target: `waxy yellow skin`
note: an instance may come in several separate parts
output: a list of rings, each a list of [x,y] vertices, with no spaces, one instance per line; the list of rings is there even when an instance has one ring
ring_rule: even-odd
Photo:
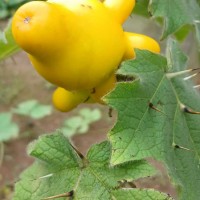
[[[54,92],[52,96],[52,100],[54,104],[55,107],[62,112],[67,112],[75,108],[81,103],[88,100],[88,98],[89,94],[86,92],[73,92],[65,90],[64,88],[58,87]]]
[[[110,92],[115,88],[117,80],[116,78],[116,74],[114,74],[107,79],[107,80],[97,87],[95,88],[94,92],[90,94],[91,98],[95,101],[93,102],[97,102],[101,104],[105,104],[105,103],[102,99],[102,97],[109,93]]]
[[[121,25],[114,20],[110,15],[108,11],[99,0],[54,0],[45,2],[37,1],[30,2],[22,6],[14,15],[12,28],[14,37],[16,41],[24,50],[28,52],[32,64],[41,75],[50,82],[68,90],[88,90],[92,89],[108,78],[117,68],[121,61],[125,50],[125,37]]]
[[[97,102],[102,103],[101,97],[113,89],[116,82],[115,73],[120,64],[123,60],[130,59],[135,57],[134,49],[136,48],[149,50],[158,53],[160,50],[158,43],[150,37],[138,34],[124,32],[122,28],[123,23],[131,13],[135,4],[135,0],[105,0],[102,2],[98,0],[50,0],[46,1],[33,1],[26,4],[19,8],[13,17],[12,28],[13,36],[20,47],[26,51],[34,67],[45,79],[59,87],[55,92],[53,96],[53,102],[58,109],[64,111],[68,111],[76,106],[80,103],[85,101],[81,93],[88,94],[88,99],[92,99]],[[75,99],[74,105],[66,105],[73,102],[67,98]],[[80,101],[76,99],[80,97]]]

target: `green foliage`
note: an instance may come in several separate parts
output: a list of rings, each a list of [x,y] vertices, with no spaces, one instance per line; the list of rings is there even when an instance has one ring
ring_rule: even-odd
[[[124,190],[120,190],[114,191],[113,196],[114,196],[116,200],[171,200],[173,199],[168,196],[169,195],[165,195],[157,191],[149,189],[136,189],[132,190],[128,189],[122,189]]]
[[[164,24],[164,28],[162,36],[162,39],[166,39],[169,35],[174,34],[178,40],[183,40],[187,36],[190,31],[192,27],[194,27],[196,31],[196,35],[199,43],[200,43],[200,5],[198,0],[164,0],[166,1],[160,0],[138,0],[135,8],[133,11],[133,13],[148,17],[152,16],[152,17],[157,19],[161,24]]]
[[[33,119],[40,119],[52,113],[52,107],[48,105],[44,105],[40,104],[37,100],[28,100],[30,101],[26,101],[19,104],[17,108],[11,110],[11,111],[4,113],[0,113],[0,142],[8,141],[17,137],[18,137],[19,132],[19,128],[18,124],[17,124],[12,121],[12,117],[14,113],[17,114],[31,117]]]
[[[199,187],[200,185],[200,170],[199,166],[200,142],[199,136],[200,124],[200,116],[185,112],[186,109],[191,110],[200,111],[200,95],[193,87],[193,83],[189,80],[184,80],[183,77],[190,75],[185,72],[181,76],[179,72],[186,70],[187,64],[187,58],[182,52],[175,41],[169,40],[167,51],[167,58],[160,55],[151,53],[147,51],[136,50],[136,59],[124,62],[119,71],[120,74],[137,77],[135,81],[127,83],[119,83],[115,90],[111,94],[106,97],[106,102],[118,111],[118,120],[115,126],[109,135],[113,148],[111,162],[113,164],[119,164],[128,161],[142,159],[148,157],[152,157],[165,163],[174,182],[181,189],[180,198],[188,200],[198,199],[200,195]]]
[[[15,10],[21,5],[24,3],[30,1],[28,0],[1,0],[0,3],[0,19],[3,19],[11,16],[14,11]]]
[[[71,137],[76,134],[82,134],[86,133],[89,129],[89,126],[93,123],[101,119],[101,113],[99,109],[94,109],[92,110],[88,108],[84,108],[79,111],[79,115],[75,116],[65,120],[63,125],[61,128],[63,134],[67,137]]]
[[[141,15],[145,17],[149,17],[150,15],[150,13],[148,11],[149,0],[138,0],[136,3],[134,10],[133,9],[134,14],[136,14]]]
[[[52,106],[47,105],[43,105],[41,104],[36,100],[29,100],[24,102],[23,102],[18,105],[17,108],[13,109],[13,112],[17,114],[28,116],[34,119],[40,119],[51,114],[52,112]]]
[[[10,56],[15,53],[20,49],[16,43],[15,42],[12,34],[11,27],[11,21],[10,21],[7,26],[5,30],[2,32],[0,32],[0,61]]]
[[[30,200],[41,199],[62,194],[71,194],[73,190],[73,199],[88,199],[97,200],[102,199],[106,200],[115,199],[123,199],[123,195],[132,199],[138,199],[138,195],[144,196],[148,200],[153,199],[168,200],[172,199],[166,195],[153,190],[125,189],[123,190],[120,186],[120,181],[125,180],[131,181],[139,178],[148,176],[153,174],[155,172],[150,165],[144,160],[133,161],[114,166],[110,166],[111,147],[110,143],[106,141],[92,146],[85,157],[79,154],[64,136],[59,133],[55,133],[52,135],[41,136],[38,141],[34,142],[29,149],[29,154],[37,158],[34,164],[21,175],[21,180],[16,185],[16,190],[14,200],[23,200],[28,199]],[[66,198],[59,198],[64,200]]]
[[[200,38],[199,31],[200,33],[200,8],[196,0],[189,0],[191,1],[185,0],[169,0],[165,1],[161,0],[152,0],[150,7],[151,12],[154,17],[160,17],[164,18],[165,22],[164,30],[162,38],[166,38],[170,34],[174,33],[182,27],[187,24],[194,25],[198,38]]]
[[[13,122],[12,121],[12,114],[10,113],[0,113],[0,142],[4,142],[17,137],[19,133],[19,128],[17,124]]]

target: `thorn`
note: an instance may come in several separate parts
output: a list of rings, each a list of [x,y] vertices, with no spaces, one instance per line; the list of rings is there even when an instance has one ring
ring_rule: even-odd
[[[196,111],[193,111],[193,110],[187,107],[183,104],[181,104],[180,107],[183,112],[191,114],[200,114],[200,112]]]
[[[70,143],[71,147],[74,149],[81,159],[85,159],[84,155],[77,149]]]
[[[197,85],[192,87],[195,88],[193,89],[200,88],[200,85]]]
[[[196,73],[190,76],[188,76],[182,79],[185,81],[190,79],[198,75],[200,72]]]
[[[108,114],[111,119],[113,117],[112,112],[113,114],[113,110],[110,106],[109,109],[109,110]]]
[[[126,187],[133,188],[137,188],[136,184],[134,182],[130,182],[126,180],[123,180],[119,182],[119,188],[128,188]]]
[[[200,20],[194,20],[195,23],[200,23]]]
[[[173,144],[174,148],[181,149],[189,151],[193,151],[193,150],[180,146],[176,144]]]
[[[66,193],[53,196],[48,197],[46,198],[41,199],[43,200],[49,200],[58,198],[67,197],[72,197],[74,193],[75,192],[71,191],[67,193]]]
[[[194,69],[190,69],[182,71],[172,73],[168,73],[166,74],[167,78],[169,78],[170,79],[175,77],[181,75],[194,71],[200,69],[200,68],[196,68]]]
[[[137,185],[136,187],[135,183],[132,182],[128,182],[128,186],[129,184],[131,188],[137,188]]]
[[[52,176],[53,176],[53,174],[49,174],[41,177],[38,178],[41,179],[48,178]]]
[[[153,103],[149,102],[149,104],[148,104],[150,108],[165,115],[167,114],[164,113],[153,105]]]

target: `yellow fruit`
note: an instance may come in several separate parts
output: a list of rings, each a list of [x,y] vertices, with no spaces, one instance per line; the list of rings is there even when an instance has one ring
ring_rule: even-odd
[[[40,1],[33,1],[23,5],[15,14],[13,18],[12,29],[13,34],[16,41],[25,51],[29,53],[29,58],[36,69],[44,78],[53,83],[68,90],[77,90],[90,89],[94,88],[109,77],[117,68],[122,59],[125,49],[125,39],[122,27],[110,14],[109,10],[105,8],[103,3],[98,0],[50,0],[46,2]]]
[[[105,104],[105,103],[102,99],[102,97],[109,93],[110,92],[115,88],[116,84],[117,81],[116,76],[114,73],[111,77],[100,85],[96,87],[94,91],[91,95],[92,98],[97,102],[101,104]]]
[[[117,21],[121,24],[126,20],[131,13],[135,5],[135,0],[106,0],[102,3],[104,3],[105,7],[107,7],[116,20]]]
[[[87,92],[71,92],[64,89],[60,87],[58,87],[54,92],[52,98],[53,103],[55,107],[59,110],[63,112],[67,112],[70,111],[75,108],[81,103],[82,103],[88,99],[89,95],[89,93]]]
[[[135,48],[143,50],[148,50],[155,53],[159,53],[160,51],[160,47],[158,43],[153,39],[145,35],[134,33],[126,32],[124,33],[127,40],[127,46],[125,54],[123,59],[126,60],[126,59],[130,59],[135,57],[135,53],[134,50]]]
[[[58,86],[58,88],[53,95],[53,102],[56,108],[64,112],[70,111],[79,104],[85,102],[89,103],[95,101],[103,104],[102,97],[115,88],[116,80],[115,73],[119,66],[122,60],[130,59],[135,57],[134,49],[136,48],[149,50],[153,52],[159,52],[160,48],[157,42],[150,37],[138,34],[125,32],[123,31],[122,24],[130,14],[135,4],[135,0],[106,0],[102,1],[96,0],[50,0],[46,1],[33,1],[25,4],[17,10],[13,18],[12,27],[13,35],[18,45],[27,52],[30,59],[36,70],[48,81]],[[94,94],[90,92],[94,90]]]

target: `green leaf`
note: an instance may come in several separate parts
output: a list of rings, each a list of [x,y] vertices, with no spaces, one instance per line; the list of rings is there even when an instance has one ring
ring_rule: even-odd
[[[13,122],[12,121],[12,114],[10,113],[0,113],[0,141],[7,141],[9,140],[17,137],[19,133],[19,128],[17,124]]]
[[[29,0],[9,0],[7,3],[9,7],[13,7],[21,5],[21,4],[26,2]]]
[[[176,31],[174,35],[175,35],[176,39],[181,42],[184,41],[187,36],[191,30],[192,26],[190,25],[185,25],[182,27],[177,31]]]
[[[0,4],[0,19],[7,17],[9,14],[9,12],[8,12],[6,3],[3,1],[1,1]]]
[[[155,172],[150,165],[144,160],[134,161],[111,167],[109,163],[111,154],[111,147],[110,143],[106,141],[91,147],[86,157],[81,156],[71,145],[67,139],[61,133],[55,133],[53,134],[40,137],[37,141],[30,145],[29,151],[30,155],[34,156],[36,159],[35,163],[30,167],[21,175],[20,180],[16,185],[15,191],[14,200],[25,200],[27,199],[32,200],[41,199],[73,191],[73,200],[86,199],[98,200],[100,199],[109,200],[113,198],[111,191],[117,191],[121,180],[132,180],[151,175]],[[59,198],[63,200],[67,198]]]
[[[84,108],[79,111],[79,115],[77,116],[72,117],[66,120],[65,121],[61,129],[63,133],[66,137],[71,137],[76,134],[82,134],[86,133],[89,129],[90,124],[91,124],[101,119],[101,113],[99,109],[96,109],[92,110],[88,108]]]
[[[1,0],[0,5],[0,19],[4,19],[9,17],[12,16],[13,12],[19,7],[30,0]]]
[[[200,21],[200,8],[198,3],[197,0],[165,0],[167,1],[159,0],[152,0],[149,8],[151,12],[154,17],[158,17],[164,18],[164,29],[162,37],[162,39],[166,38],[167,36],[176,32],[181,28],[186,25],[192,25],[195,27],[198,40],[200,37],[200,25],[199,27]]]
[[[79,111],[80,116],[82,116],[88,124],[95,122],[101,119],[102,116],[100,110],[98,109],[94,109],[92,110],[88,108],[84,108]]]
[[[72,117],[64,121],[63,127],[60,129],[62,129],[62,133],[67,137],[71,137],[77,133],[78,131],[79,133],[79,128],[81,127],[83,122],[83,118],[79,116],[75,116],[73,117]]]
[[[150,13],[148,11],[149,0],[140,0],[136,1],[135,7],[133,11],[134,14],[141,15],[145,17],[149,17],[150,15]]]
[[[127,83],[119,83],[114,91],[105,98],[106,102],[118,111],[118,119],[117,123],[109,135],[110,140],[113,148],[111,162],[113,164],[117,164],[132,160],[136,160],[151,157],[164,162],[177,187],[180,187],[180,199],[198,199],[200,195],[199,186],[200,188],[200,170],[199,166],[200,160],[200,115],[191,114],[184,112],[183,105],[196,111],[200,111],[200,95],[193,87],[192,81],[182,79],[190,74],[185,73],[181,74],[178,72],[186,70],[187,64],[187,58],[182,52],[175,41],[170,40],[168,44],[167,59],[163,56],[146,51],[136,50],[136,59],[124,62],[119,72],[120,74],[137,77],[135,81]]]
[[[132,190],[128,189],[123,189],[125,190],[121,190],[115,191],[113,192],[113,196],[114,196],[116,200],[148,200],[172,200],[172,198],[166,194],[164,194],[160,192],[150,189],[136,189]]]
[[[40,104],[37,100],[30,100],[23,102],[19,104],[17,108],[13,109],[13,112],[17,114],[28,116],[29,116],[34,119],[40,119],[51,114],[52,110],[52,107],[48,105],[44,105]]]
[[[19,46],[15,43],[12,33],[11,28],[11,21],[10,21],[7,26],[3,33],[0,34],[0,61],[10,56],[20,50]]]

